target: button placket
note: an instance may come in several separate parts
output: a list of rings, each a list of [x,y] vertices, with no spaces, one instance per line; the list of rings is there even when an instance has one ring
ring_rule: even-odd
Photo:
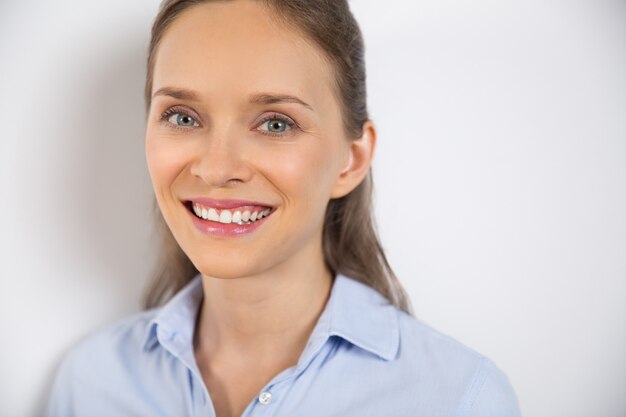
[[[272,398],[272,394],[268,391],[264,391],[258,396],[258,400],[261,404],[266,405],[270,403]]]
[[[210,396],[204,386],[204,384],[200,377],[191,369],[187,368],[192,387],[194,414],[192,415],[199,417],[215,417],[212,401],[211,403]]]

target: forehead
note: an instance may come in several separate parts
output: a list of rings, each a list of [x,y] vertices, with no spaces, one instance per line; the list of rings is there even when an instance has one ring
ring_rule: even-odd
[[[253,91],[271,91],[298,95],[314,106],[327,99],[331,89],[331,68],[321,50],[300,33],[287,27],[272,16],[272,10],[255,1],[239,0],[209,2],[194,6],[180,14],[164,34],[156,54],[153,83],[153,91],[160,87],[171,86],[187,88],[211,95],[226,93],[233,100],[240,95],[246,95]]]

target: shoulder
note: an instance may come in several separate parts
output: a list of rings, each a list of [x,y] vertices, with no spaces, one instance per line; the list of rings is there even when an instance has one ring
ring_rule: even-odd
[[[441,395],[456,404],[455,416],[472,417],[477,416],[519,417],[520,413],[515,393],[506,374],[489,358],[448,335],[437,330],[418,319],[400,310],[396,309],[400,336],[400,347],[397,358],[402,367],[407,367],[420,375],[419,379],[428,381],[432,390],[441,390]]]
[[[75,367],[80,368],[81,365],[92,364],[94,359],[104,360],[127,355],[132,355],[140,352],[147,337],[151,321],[157,310],[153,309],[134,314],[100,327],[86,336],[70,349],[63,359],[61,367]]]
[[[400,336],[401,354],[401,359],[420,362],[424,359],[431,363],[434,360],[444,360],[448,363],[463,367],[473,368],[486,358],[483,355],[450,336],[436,329],[422,321],[400,310],[396,309],[397,318]],[[402,355],[402,348],[404,348],[404,355]]]
[[[133,384],[132,377],[134,368],[139,367],[145,358],[142,354],[144,344],[149,332],[150,323],[157,310],[147,310],[108,324],[94,331],[75,344],[64,356],[57,370],[48,403],[47,416],[71,416],[76,414],[74,410],[82,408],[81,404],[87,404],[97,402],[116,391],[127,388]]]

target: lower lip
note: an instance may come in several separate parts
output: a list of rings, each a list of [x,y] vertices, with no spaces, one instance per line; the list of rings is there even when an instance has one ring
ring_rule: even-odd
[[[255,221],[249,224],[239,224],[233,223],[227,224],[201,219],[187,209],[186,210],[191,217],[196,228],[201,232],[208,235],[214,236],[233,237],[247,235],[252,233],[262,225],[269,217],[264,217],[260,220]]]

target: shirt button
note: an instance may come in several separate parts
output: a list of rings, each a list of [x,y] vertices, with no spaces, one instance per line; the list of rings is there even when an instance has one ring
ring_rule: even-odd
[[[258,399],[260,403],[266,405],[270,403],[271,401],[272,395],[271,393],[266,391],[267,392],[263,392],[259,395]]]

